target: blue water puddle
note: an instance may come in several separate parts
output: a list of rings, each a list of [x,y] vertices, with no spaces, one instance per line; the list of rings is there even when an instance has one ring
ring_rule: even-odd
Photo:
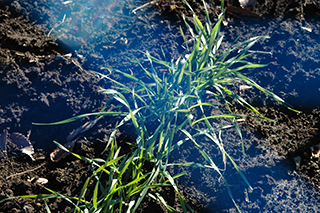
[[[254,36],[267,35],[271,37],[256,45],[251,49],[262,51],[259,55],[251,58],[253,62],[268,64],[268,66],[258,71],[252,71],[250,76],[261,85],[273,91],[297,108],[309,108],[320,106],[320,92],[319,88],[320,82],[320,21],[274,20],[262,19],[258,21],[247,20],[231,21],[223,29],[225,47],[238,37],[236,28],[240,29],[242,33],[241,41]],[[236,147],[238,151],[234,151],[233,146],[230,152],[248,179],[253,189],[251,191],[234,169],[229,166],[224,173],[236,202],[244,212],[320,212],[320,195],[301,175],[296,172],[293,164],[279,155],[274,151],[263,146],[263,141],[249,133],[245,138],[246,156],[242,158],[241,146]],[[93,50],[98,48],[94,46],[90,47],[90,42],[96,43],[96,32],[104,32],[106,36],[119,40],[121,35],[111,35],[110,31],[114,29],[118,22],[138,16],[123,8],[125,1],[110,0],[104,1],[93,0],[79,1],[53,1],[48,1],[49,7],[54,6],[55,11],[50,11],[48,18],[50,22],[47,26],[50,36],[55,36],[62,43],[76,52],[80,52],[81,47],[84,43]],[[209,211],[216,212],[236,212],[223,183],[214,171],[200,171],[195,169],[194,174],[201,173],[201,176],[193,175],[188,183],[183,183],[183,177],[180,181],[192,192],[196,194],[200,192],[199,197],[200,201],[206,201]],[[96,64],[104,53],[96,57],[92,57],[90,51],[80,53],[83,58],[91,58],[90,63]],[[231,143],[238,143],[239,138],[227,139]],[[106,46],[101,45],[100,49],[111,50]],[[90,20],[88,23],[83,20]],[[155,34],[150,36],[159,36]]]

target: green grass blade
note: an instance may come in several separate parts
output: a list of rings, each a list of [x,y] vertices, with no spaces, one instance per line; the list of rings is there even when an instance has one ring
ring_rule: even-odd
[[[97,203],[97,198],[98,200],[97,196],[98,197],[99,184],[99,182],[100,184],[99,179],[96,183],[93,194],[92,200],[94,208],[97,209],[98,208]]]
[[[169,181],[175,190],[178,195],[181,206],[184,213],[187,213],[187,209],[193,213],[194,212],[186,202],[181,195],[173,179],[170,174],[166,171],[163,171],[162,173]]]
[[[127,113],[121,112],[96,112],[94,113],[88,113],[77,116],[67,119],[58,122],[48,123],[31,123],[34,125],[53,125],[64,124],[72,122],[77,120],[83,118],[90,116],[101,116],[99,115],[108,116],[123,116],[127,115]]]
[[[79,198],[76,205],[78,206],[80,204],[80,200],[83,199],[85,199],[85,193],[86,193],[89,182],[91,180],[90,176],[89,178],[87,178],[86,182],[84,184],[80,193]]]
[[[192,125],[193,125],[201,121],[202,121],[215,118],[229,118],[244,117],[248,117],[257,118],[265,120],[274,121],[274,120],[267,118],[259,116],[242,115],[236,114],[222,114],[220,115],[215,115],[202,118],[197,120],[192,123]]]
[[[54,194],[67,201],[74,206],[77,210],[78,211],[82,213],[84,212],[74,203],[70,200],[70,197],[65,196],[59,193],[45,187],[45,189],[49,191],[53,194]],[[74,199],[78,200],[78,198],[71,198]]]
[[[51,213],[51,211],[48,205],[47,204],[47,203],[44,199],[45,210],[46,208],[47,213]]]
[[[6,198],[0,201],[0,203],[2,203],[13,199],[24,198],[29,198],[36,199],[41,198],[39,199],[54,198],[58,198],[59,196],[51,194],[40,194],[38,195],[23,195],[17,196]]]
[[[266,89],[265,89],[259,85],[255,82],[250,79],[239,73],[235,73],[248,84],[255,87],[260,90],[266,94],[270,96],[280,103],[282,104],[289,109],[297,113],[301,113],[301,111],[293,109],[293,107],[289,104],[287,103],[281,98],[275,94]]]

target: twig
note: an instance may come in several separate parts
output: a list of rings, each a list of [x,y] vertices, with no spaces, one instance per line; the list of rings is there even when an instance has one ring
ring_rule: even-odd
[[[59,23],[54,25],[52,29],[51,29],[47,35],[49,37],[52,31],[63,23],[64,23],[66,17],[66,13],[63,17],[62,21]]]
[[[132,10],[132,13],[136,14],[136,11],[141,9],[151,4],[155,4],[157,0],[153,0],[153,1],[147,3],[143,5],[136,8],[137,9]]]
[[[7,180],[12,177],[17,176],[30,172],[34,171],[40,168],[46,164],[46,162],[37,167],[26,171],[14,174],[11,175],[6,177],[6,181]]]

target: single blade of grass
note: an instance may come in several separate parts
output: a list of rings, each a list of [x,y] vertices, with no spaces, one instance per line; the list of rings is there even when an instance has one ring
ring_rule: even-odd
[[[261,119],[265,120],[274,121],[273,119],[265,118],[266,117],[254,116],[247,115],[231,114],[222,114],[220,115],[216,115],[210,116],[203,118],[197,120],[192,123],[192,125],[193,125],[199,122],[210,119],[217,118],[228,118],[245,117],[249,117]]]
[[[92,200],[94,208],[97,209],[98,208],[97,203],[97,198],[98,200],[97,196],[98,197],[99,184],[99,182],[100,184],[99,179],[96,183],[93,194]]]
[[[47,212],[47,213],[51,213],[51,211],[45,200],[44,201],[45,208]]]
[[[51,194],[40,194],[38,195],[23,195],[17,196],[6,198],[1,200],[0,203],[2,203],[13,199],[24,198],[29,198],[36,199],[41,198],[39,199],[54,198],[58,198],[59,196]]]
[[[56,125],[69,123],[77,120],[83,118],[90,116],[101,116],[99,115],[108,116],[124,116],[128,114],[129,113],[121,112],[98,112],[94,113],[90,113],[84,114],[67,119],[58,122],[48,123],[31,123],[34,125]]]
[[[77,210],[78,211],[82,213],[83,211],[74,203],[70,200],[71,199],[69,198],[78,200],[78,198],[70,197],[65,196],[59,193],[45,187],[45,189],[53,194],[54,194],[67,201],[74,206]]]
[[[239,73],[235,73],[248,84],[255,87],[263,92],[268,95],[275,99],[277,101],[285,106],[291,110],[297,113],[301,113],[301,111],[293,109],[293,107],[289,104],[287,103],[281,98],[275,94],[264,88],[259,85],[255,82],[250,79]]]

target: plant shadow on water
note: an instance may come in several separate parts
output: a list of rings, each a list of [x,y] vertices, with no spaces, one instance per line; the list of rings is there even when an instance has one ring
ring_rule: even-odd
[[[294,170],[294,165],[290,163],[283,157],[278,155],[276,151],[265,148],[263,141],[252,135],[252,131],[244,128],[244,143],[247,150],[244,157],[239,144],[234,145],[235,141],[241,141],[235,130],[224,130],[222,135],[226,150],[233,157],[248,179],[254,190],[249,189],[237,172],[229,168],[223,173],[229,184],[233,195],[241,210],[251,212],[268,212],[291,211],[298,209],[308,212],[317,212],[319,207],[315,204],[319,199],[318,193],[301,178]],[[315,101],[310,102],[319,92],[317,88],[317,66],[318,56],[317,52],[308,51],[309,46],[296,50],[297,39],[301,40],[297,43],[304,45],[300,32],[306,33],[301,22],[287,20],[283,21],[272,21],[255,23],[251,25],[244,21],[233,23],[243,35],[242,40],[253,37],[268,34],[271,38],[253,47],[259,50],[266,46],[263,50],[268,54],[261,53],[257,58],[253,57],[252,61],[269,65],[264,69],[278,71],[265,77],[262,72],[252,72],[252,76],[260,85],[269,87],[270,90],[276,93],[280,91],[283,98],[295,106],[302,108],[320,105]],[[90,47],[90,42],[97,43],[93,40],[95,31],[100,30],[104,32],[110,31],[118,23],[119,8],[123,5],[116,6],[118,2],[113,1],[114,5],[115,16],[111,13],[112,9],[104,12],[94,10],[96,1],[87,1],[83,3],[79,2],[78,7],[73,3],[59,5],[65,9],[54,8],[59,15],[50,17],[57,20],[55,25],[51,25],[49,34],[58,36],[60,41],[74,49],[80,61],[89,68],[97,68],[106,64],[99,64],[102,56],[108,56],[110,52],[128,48],[127,39],[129,39],[129,48],[132,48],[128,34],[118,34],[113,36],[105,43],[101,42],[98,47]],[[204,201],[206,206],[216,212],[231,211],[235,210],[229,196],[224,187],[223,180],[221,183],[216,173],[200,169],[194,169],[191,176],[181,177],[181,184],[184,185],[196,194],[200,192],[199,198]],[[79,17],[69,17],[67,7],[81,15],[86,19],[91,19],[90,23],[83,23]],[[229,33],[227,28],[223,42],[227,41],[226,46],[234,40],[239,35]],[[319,44],[317,27],[312,27],[315,36],[308,37],[316,48]],[[218,152],[210,145],[202,144],[211,156],[220,156]],[[308,80],[301,83],[300,79],[306,75],[303,71],[313,74]],[[90,56],[90,49],[94,50],[99,49],[97,56]],[[307,64],[303,65],[297,62],[295,58],[306,60]],[[89,53],[83,50],[79,51],[81,45],[85,45]],[[279,31],[272,33],[279,26],[284,29],[284,32]],[[282,43],[285,37],[289,37],[289,43]],[[294,67],[294,77],[288,75],[291,71]],[[125,11],[124,17],[129,15],[129,11]],[[193,160],[191,155],[188,161],[195,161],[200,159]],[[316,21],[312,26],[319,26]],[[112,19],[110,23],[105,18]],[[177,156],[184,152],[180,150]],[[259,96],[253,101],[258,101]],[[199,153],[194,154],[199,158]],[[263,30],[254,31],[258,28]],[[70,27],[64,28],[67,24]],[[273,52],[269,56],[268,52]],[[222,160],[217,157],[217,161]],[[287,50],[284,54],[283,49]],[[312,95],[309,94],[312,89]],[[189,182],[193,183],[194,187]]]

